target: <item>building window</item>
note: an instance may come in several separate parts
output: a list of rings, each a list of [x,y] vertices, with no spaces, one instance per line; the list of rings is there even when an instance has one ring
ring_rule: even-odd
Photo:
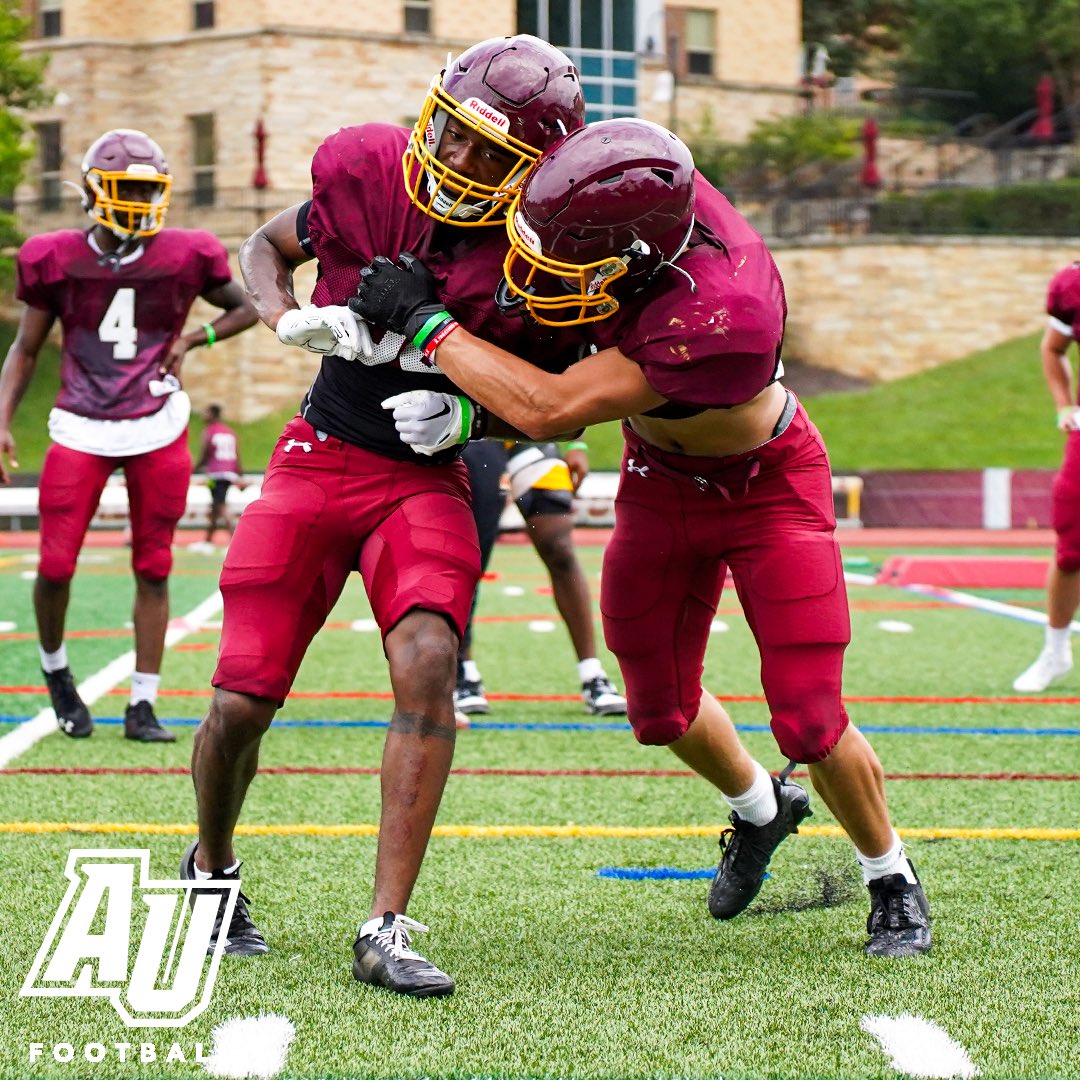
[[[61,124],[57,122],[47,122],[36,125],[39,159],[40,185],[39,189],[41,210],[46,211],[56,211],[61,208],[62,174],[62,155]]]
[[[44,38],[59,37],[62,33],[62,0],[40,0],[39,6],[40,20],[40,36]]]
[[[215,7],[214,0],[196,0],[193,4],[193,28],[197,30],[210,29],[215,26]]]
[[[580,71],[588,121],[636,115],[636,57],[634,51],[635,0],[517,0],[517,32],[539,36],[567,52]]]
[[[431,0],[405,0],[404,9],[404,29],[406,33],[431,34]]]
[[[686,71],[689,75],[713,76],[714,72],[714,57],[716,45],[716,15],[713,10],[690,10],[685,11],[685,39]]]
[[[216,164],[215,118],[213,114],[202,114],[190,116],[192,144],[193,178],[193,206],[211,206],[215,204],[216,190],[216,182],[215,178]]]

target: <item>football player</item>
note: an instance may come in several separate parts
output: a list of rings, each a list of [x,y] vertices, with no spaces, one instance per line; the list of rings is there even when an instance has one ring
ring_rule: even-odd
[[[208,232],[164,228],[172,180],[162,149],[142,131],[116,128],[97,138],[82,161],[82,202],[93,223],[88,230],[63,230],[32,237],[18,251],[16,295],[26,304],[0,376],[0,478],[7,484],[18,460],[11,419],[33,376],[40,349],[56,319],[62,327],[61,386],[49,419],[50,443],[39,482],[40,559],[34,594],[42,668],[60,730],[76,739],[92,734],[92,717],[77,691],[64,642],[65,619],[77,557],[108,477],[118,468],[124,471],[130,507],[132,564],[136,585],[133,615],[136,661],[124,723],[124,737],[145,743],[174,741],[154,713],[169,612],[168,587],[174,530],[185,509],[192,465],[186,436],[191,404],[180,383],[181,364],[187,350],[233,336],[256,322],[255,311],[231,274],[224,245]],[[225,312],[212,322],[183,333],[190,306],[200,296]]]
[[[209,404],[204,411],[205,426],[202,433],[202,447],[199,460],[195,465],[195,472],[204,471],[209,482],[211,498],[207,531],[200,550],[212,553],[214,534],[219,527],[225,528],[231,536],[235,529],[235,523],[227,508],[227,496],[230,487],[234,485],[241,491],[245,486],[239,454],[239,442],[236,433],[222,418],[222,407],[217,404]]]
[[[494,299],[507,246],[504,215],[522,179],[547,145],[583,123],[584,105],[578,73],[566,55],[534,37],[493,38],[464,51],[433,82],[414,130],[373,123],[343,129],[322,142],[312,162],[312,198],[265,223],[240,249],[241,268],[258,313],[283,342],[324,354],[320,370],[272,455],[259,499],[244,510],[220,576],[225,613],[212,704],[196,735],[193,768],[199,811],[199,839],[184,856],[181,872],[188,878],[234,879],[239,873],[232,836],[248,784],[256,771],[260,740],[286,698],[306,649],[353,571],[360,572],[382,634],[395,698],[382,761],[382,806],[372,905],[354,942],[354,977],[414,997],[453,992],[454,980],[414,950],[409,934],[425,927],[405,916],[452,760],[455,736],[453,693],[458,646],[480,570],[466,471],[458,459],[467,434],[482,434],[488,423],[429,360],[439,327],[425,319],[409,333],[368,332],[347,307],[365,265],[377,254],[415,252],[429,263],[447,299],[473,329],[498,327],[498,341],[526,356],[555,356],[558,331],[540,333],[500,316]],[[427,386],[444,393],[443,431],[420,456],[400,441],[387,399],[430,434],[432,419],[411,404]],[[240,901],[226,932],[228,954],[266,952],[267,943]],[[293,290],[293,269],[311,258],[318,260],[318,277],[309,305],[299,306]]]
[[[578,662],[578,676],[585,708],[592,716],[625,715],[626,703],[607,676],[597,655],[589,585],[573,545],[573,494],[589,471],[586,443],[578,441],[568,444],[564,459],[555,443],[501,443],[489,439],[470,442],[462,455],[469,472],[473,511],[479,536],[482,570],[487,570],[497,537],[499,520],[506,501],[500,479],[507,473],[510,491],[525,522],[527,534],[549,573],[556,605],[569,632]],[[472,656],[472,629],[478,589],[461,644],[455,693],[456,708],[467,716],[491,712],[478,667]]]
[[[1047,622],[1042,650],[1033,663],[1013,681],[1013,690],[1025,693],[1041,692],[1065,678],[1073,668],[1071,624],[1080,604],[1080,409],[1072,383],[1072,364],[1067,355],[1080,327],[1080,263],[1074,262],[1056,273],[1050,281],[1046,303],[1048,322],[1040,346],[1043,374],[1057,413],[1057,428],[1066,435],[1062,466],[1053,484],[1053,525],[1056,535],[1055,557],[1047,573]]]
[[[600,600],[606,638],[625,679],[631,724],[640,743],[666,745],[720,791],[733,811],[707,901],[715,918],[730,919],[746,908],[760,888],[773,851],[810,812],[808,793],[791,781],[773,779],[742,747],[727,712],[700,685],[709,631],[729,566],[761,658],[761,676],[777,744],[791,762],[807,763],[815,788],[853,841],[871,897],[867,954],[899,958],[930,949],[929,904],[887,814],[881,765],[866,739],[850,724],[841,697],[842,662],[850,628],[825,446],[802,407],[780,381],[786,305],[781,278],[763,241],[717,191],[695,172],[690,152],[671,132],[643,120],[602,121],[565,137],[531,172],[506,223],[512,246],[505,264],[504,303],[540,325],[577,328],[595,350],[562,374],[539,371],[455,323],[447,304],[436,360],[461,389],[534,438],[623,416],[626,445],[614,532],[605,553]],[[380,260],[366,269],[355,309],[374,325],[403,326],[417,309],[429,313],[436,297],[423,263]]]

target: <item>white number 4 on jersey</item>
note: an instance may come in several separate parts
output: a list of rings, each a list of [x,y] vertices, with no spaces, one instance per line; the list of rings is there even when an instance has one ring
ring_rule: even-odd
[[[121,287],[117,291],[98,328],[99,337],[102,342],[113,343],[113,358],[122,360],[133,359],[137,353],[137,332],[134,316],[134,307],[135,289],[128,287]]]

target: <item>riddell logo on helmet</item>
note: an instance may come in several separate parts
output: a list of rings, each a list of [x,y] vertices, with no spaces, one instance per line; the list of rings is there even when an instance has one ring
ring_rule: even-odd
[[[514,226],[518,235],[533,252],[537,255],[543,255],[542,246],[538,237],[525,221],[519,210],[514,216]]]
[[[463,109],[478,116],[503,132],[508,132],[510,124],[507,116],[478,99],[474,97],[470,97],[461,104]]]

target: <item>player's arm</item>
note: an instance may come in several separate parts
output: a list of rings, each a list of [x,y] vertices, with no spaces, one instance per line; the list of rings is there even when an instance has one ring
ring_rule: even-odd
[[[351,361],[363,356],[370,361],[373,352],[372,343],[366,325],[345,306],[300,306],[295,296],[293,274],[295,267],[313,258],[306,227],[308,202],[284,210],[262,226],[242,244],[239,253],[239,262],[248,292],[259,318],[276,333],[281,343],[303,348],[324,355],[335,355]]]
[[[18,469],[16,444],[11,432],[11,422],[35,372],[38,355],[55,320],[55,315],[43,309],[27,306],[22,313],[17,331],[0,372],[0,482],[10,484],[9,469]]]
[[[1076,402],[1072,389],[1072,367],[1068,354],[1073,338],[1052,324],[1047,326],[1040,344],[1040,354],[1044,376],[1058,416],[1058,426],[1063,430],[1076,430],[1080,427],[1076,415]]]
[[[663,404],[665,400],[649,386],[639,365],[614,348],[585,357],[560,374],[548,373],[499,348],[472,335],[459,327],[438,346],[437,360],[439,368],[468,395],[534,441],[562,440],[581,428],[639,413]]]
[[[234,280],[202,293],[202,298],[224,311],[223,315],[189,332],[179,335],[170,347],[159,369],[162,374],[170,373],[177,374],[186,353],[193,348],[211,345],[217,341],[230,338],[254,325],[259,320],[255,310],[240,284]]]
[[[241,272],[249,295],[259,318],[269,327],[274,330],[285,311],[300,308],[295,296],[293,276],[295,268],[313,257],[302,245],[298,233],[302,212],[307,204],[298,204],[279,213],[263,225],[240,246],[238,258]]]

